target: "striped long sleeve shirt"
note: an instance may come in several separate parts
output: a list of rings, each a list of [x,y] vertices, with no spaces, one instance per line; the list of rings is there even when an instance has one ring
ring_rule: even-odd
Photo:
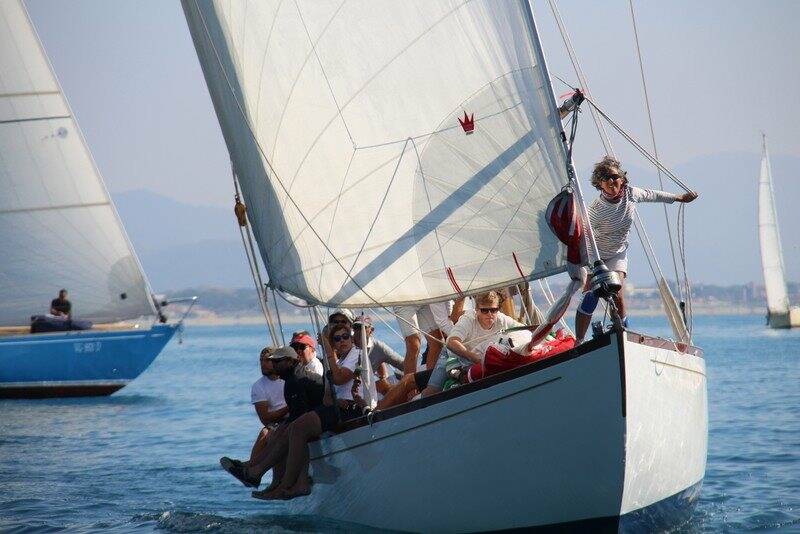
[[[589,207],[589,217],[601,258],[607,259],[615,255],[626,251],[629,245],[628,238],[631,226],[633,224],[636,206],[637,202],[655,202],[672,203],[677,199],[676,195],[662,191],[639,188],[627,185],[619,202],[614,203],[607,200],[601,195],[594,200]]]

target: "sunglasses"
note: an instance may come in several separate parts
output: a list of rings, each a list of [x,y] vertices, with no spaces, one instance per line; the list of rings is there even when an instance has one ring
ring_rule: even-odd
[[[348,333],[344,333],[346,334],[332,336],[332,340],[335,342],[339,342],[345,340],[349,340],[352,336]]]
[[[294,349],[296,352],[300,353],[304,351],[307,346],[306,344],[297,342],[295,342],[290,344],[290,347]]]
[[[498,313],[500,308],[498,307],[482,307],[478,309],[482,314]]]
[[[617,180],[621,180],[625,178],[627,173],[623,171],[622,173],[618,174],[608,174],[604,175],[601,179],[602,182]]]

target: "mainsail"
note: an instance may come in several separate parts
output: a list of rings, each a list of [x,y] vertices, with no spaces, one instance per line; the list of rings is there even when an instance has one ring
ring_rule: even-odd
[[[31,315],[47,313],[50,301],[63,286],[69,290],[75,316],[97,322],[117,321],[155,313],[148,285],[100,176],[21,1],[7,0],[0,3],[0,192],[0,325],[27,325]]]
[[[789,299],[785,279],[785,271],[777,218],[775,207],[775,201],[769,157],[767,147],[766,136],[762,138],[762,157],[759,181],[759,232],[762,263],[769,315],[785,314],[789,313]]]
[[[272,286],[313,303],[349,306],[432,302],[564,271],[566,251],[547,227],[543,215],[547,203],[568,182],[562,130],[527,0],[428,1],[209,1],[183,0],[184,10]]]

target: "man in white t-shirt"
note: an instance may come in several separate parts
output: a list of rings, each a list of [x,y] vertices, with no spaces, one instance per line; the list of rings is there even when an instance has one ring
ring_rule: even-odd
[[[251,402],[263,426],[252,447],[250,457],[246,462],[226,457],[220,459],[221,466],[229,473],[233,470],[246,472],[246,467],[255,462],[258,457],[262,455],[268,445],[271,436],[278,425],[286,419],[288,410],[284,397],[284,381],[278,376],[273,367],[270,357],[276,350],[272,347],[265,347],[260,354],[260,365],[262,376],[251,386]],[[246,486],[257,487],[261,477],[258,479],[248,480]]]
[[[476,309],[465,312],[454,326],[447,340],[447,349],[461,360],[462,365],[466,366],[475,363],[481,363],[486,349],[492,344],[499,341],[500,333],[505,329],[516,326],[525,326],[512,318],[500,312],[500,295],[493,290],[475,297]],[[424,391],[422,396],[427,396],[441,391],[446,378],[445,364],[447,357],[447,352],[441,355]]]

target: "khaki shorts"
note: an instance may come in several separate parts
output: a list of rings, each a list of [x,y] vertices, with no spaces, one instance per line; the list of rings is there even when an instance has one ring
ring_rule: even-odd
[[[397,306],[392,309],[397,317],[398,323],[403,337],[408,337],[415,334],[420,335],[419,331],[427,333],[438,328],[435,322],[429,306],[427,305],[409,306]]]

